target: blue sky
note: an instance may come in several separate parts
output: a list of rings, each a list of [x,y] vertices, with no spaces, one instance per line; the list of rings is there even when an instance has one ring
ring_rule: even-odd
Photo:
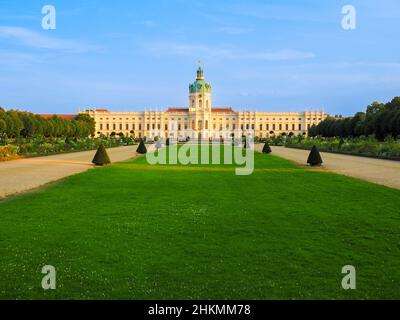
[[[231,107],[237,110],[284,111],[322,110],[334,114],[350,115],[360,110],[374,100],[387,101],[400,93],[400,1],[396,0],[337,0],[272,0],[268,1],[242,0],[219,0],[97,1],[93,0],[75,1],[0,0],[0,105],[6,108],[17,108],[39,113],[75,113],[80,107],[107,108],[120,111],[159,110],[169,107],[183,107],[187,105],[188,83],[194,80],[198,60],[202,60],[206,78],[213,84],[214,107]],[[41,26],[41,7],[46,4],[53,4],[57,11],[57,30],[43,30]],[[341,28],[342,8],[346,4],[354,5],[357,11],[357,30],[346,30]]]

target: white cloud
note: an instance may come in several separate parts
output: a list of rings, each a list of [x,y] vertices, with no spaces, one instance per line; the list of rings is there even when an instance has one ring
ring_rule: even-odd
[[[91,45],[85,44],[81,42],[72,40],[61,39],[44,35],[40,33],[32,31],[28,29],[19,27],[0,26],[0,39],[8,39],[16,42],[22,45],[33,48],[43,49],[47,49],[64,50],[78,52],[84,52],[96,49],[96,47]]]
[[[147,27],[153,27],[155,26],[155,22],[151,20],[146,20],[142,22],[143,25]]]
[[[276,61],[311,59],[315,57],[315,53],[288,49],[276,51],[244,51],[239,49],[218,47],[198,44],[194,44],[165,42],[160,42],[146,45],[148,51],[157,56],[170,55],[196,57],[211,58],[218,58],[234,60],[253,60]]]

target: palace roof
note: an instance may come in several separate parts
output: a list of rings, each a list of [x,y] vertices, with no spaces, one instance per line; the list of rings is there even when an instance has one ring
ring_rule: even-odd
[[[211,112],[220,113],[233,113],[235,112],[231,109],[233,108],[215,108],[211,110],[213,111]]]
[[[187,108],[170,108],[166,111],[169,113],[178,113],[183,112],[187,112],[190,110]]]

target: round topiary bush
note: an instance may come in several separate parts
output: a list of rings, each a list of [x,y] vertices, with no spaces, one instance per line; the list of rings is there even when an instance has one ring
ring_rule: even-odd
[[[145,154],[147,153],[147,149],[144,143],[143,139],[141,139],[138,147],[136,151],[137,153],[141,154]]]
[[[108,155],[106,150],[103,144],[100,144],[100,145],[92,161],[92,163],[96,165],[97,166],[103,166],[111,163],[111,162]]]
[[[312,166],[320,166],[323,162],[320,154],[316,146],[314,145],[312,148],[308,158],[307,163],[311,165]]]

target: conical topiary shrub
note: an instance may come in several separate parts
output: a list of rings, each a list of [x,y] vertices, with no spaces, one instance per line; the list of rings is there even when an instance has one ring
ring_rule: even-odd
[[[111,162],[108,155],[106,150],[103,144],[101,144],[98,149],[92,161],[92,163],[98,166],[101,166],[106,165],[111,163]]]
[[[307,163],[311,165],[312,166],[318,166],[322,164],[323,162],[320,154],[315,144],[311,150],[310,154],[308,158]]]
[[[170,144],[170,140],[168,137],[166,140],[166,146],[169,146]]]
[[[269,142],[266,142],[263,148],[262,153],[268,154],[272,152],[272,151],[268,143]]]
[[[143,139],[141,139],[138,147],[136,151],[137,153],[141,154],[145,154],[147,153],[147,149],[144,143]]]

